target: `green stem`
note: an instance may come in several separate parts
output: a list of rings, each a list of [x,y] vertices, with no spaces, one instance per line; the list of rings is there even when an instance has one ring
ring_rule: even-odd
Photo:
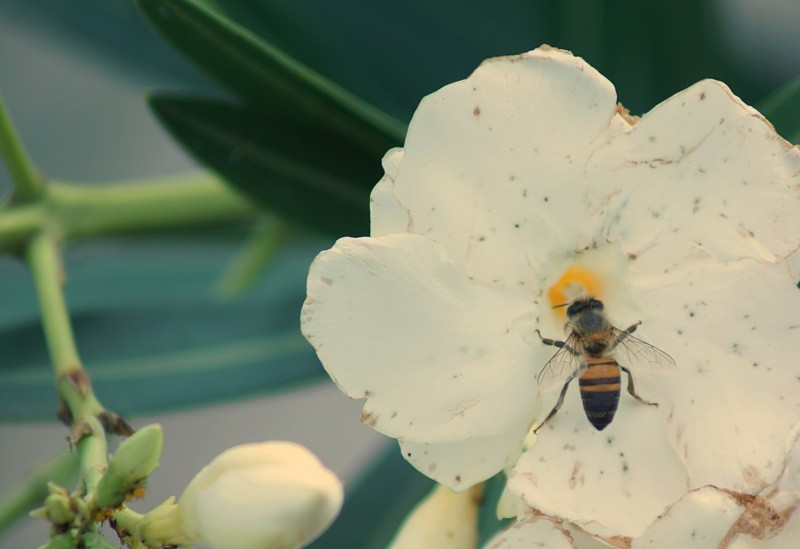
[[[48,194],[48,209],[55,218],[61,237],[68,239],[135,230],[148,230],[241,218],[254,213],[255,209],[246,199],[232,191],[213,175],[203,172],[120,183],[101,184],[93,186],[51,182]]]
[[[0,206],[0,247],[4,247],[9,243],[20,242],[29,235],[35,232],[40,227],[44,225],[45,215],[45,209],[41,203],[20,205],[8,204]]]
[[[43,326],[56,374],[61,375],[80,364],[67,309],[61,286],[63,277],[61,261],[54,239],[44,233],[38,233],[29,243],[27,257],[38,295]]]
[[[7,165],[16,189],[17,196],[25,200],[35,199],[41,196],[44,191],[42,180],[27,155],[23,145],[16,132],[9,115],[6,110],[2,95],[0,95],[0,151]]]
[[[84,432],[76,445],[80,459],[80,466],[85,493],[89,494],[93,493],[103,475],[106,470],[108,461],[107,454],[107,444],[104,428],[96,417],[87,415],[82,418],[88,432]]]
[[[210,173],[198,172],[189,174],[95,185],[82,185],[59,182],[49,182],[45,201],[26,205],[11,204],[0,207],[0,248],[14,248],[41,229],[47,228],[57,234],[62,241],[104,234],[185,226],[194,224],[235,220],[255,215],[256,211],[251,203],[231,190]]]
[[[52,458],[40,465],[38,469],[29,474],[23,483],[18,486],[9,494],[1,499],[0,508],[0,532],[39,505],[48,493],[47,482],[52,481],[62,486],[68,485],[74,477],[78,463],[78,457],[76,453],[64,450]]]
[[[43,328],[53,365],[58,393],[69,409],[73,418],[77,419],[85,415],[97,415],[104,409],[94,396],[88,377],[81,364],[74,338],[68,311],[62,290],[63,273],[59,255],[54,238],[40,231],[29,241],[27,249],[27,259],[38,295]]]

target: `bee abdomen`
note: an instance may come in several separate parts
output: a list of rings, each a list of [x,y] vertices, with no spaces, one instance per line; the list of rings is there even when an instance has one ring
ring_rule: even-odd
[[[621,383],[618,366],[606,363],[595,367],[590,367],[579,380],[580,390],[584,411],[591,424],[598,430],[602,430],[612,422],[619,403]]]

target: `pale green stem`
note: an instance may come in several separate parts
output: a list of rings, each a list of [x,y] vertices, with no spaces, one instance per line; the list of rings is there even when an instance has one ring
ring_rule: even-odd
[[[73,418],[77,419],[85,415],[96,415],[104,410],[93,394],[88,377],[83,369],[76,346],[66,304],[62,290],[63,271],[56,243],[47,233],[39,232],[29,241],[27,249],[27,259],[38,295],[43,329],[52,360],[58,393],[71,412]]]
[[[18,486],[9,494],[0,499],[0,532],[39,505],[48,493],[47,482],[52,481],[62,486],[68,485],[75,475],[78,463],[78,457],[76,453],[65,450],[46,462],[26,477],[23,483]]]
[[[255,208],[243,197],[232,191],[215,176],[204,172],[195,173],[120,183],[111,183],[94,186],[50,182],[47,200],[49,212],[57,225],[60,236],[67,239],[134,230],[148,230],[235,219],[255,214]]]
[[[53,362],[56,375],[62,375],[80,364],[62,288],[63,272],[59,254],[55,240],[44,232],[40,232],[30,240],[27,251],[27,258],[38,295],[44,332]]]
[[[31,203],[33,204],[15,205],[8,204],[0,206],[0,247],[5,247],[10,243],[19,242],[29,235],[33,233],[43,226],[45,219],[45,209],[42,203]]]
[[[119,528],[130,533],[135,533],[140,522],[144,516],[124,506],[120,511],[115,512],[113,516]]]
[[[87,494],[92,494],[106,470],[108,461],[107,454],[107,443],[104,428],[96,417],[87,415],[81,419],[88,428],[76,445],[80,458],[80,463],[83,485]]]
[[[18,197],[25,200],[35,199],[43,194],[44,188],[41,178],[27,156],[24,147],[15,130],[12,122],[6,110],[2,95],[0,95],[0,151],[9,170]]]
[[[0,206],[0,249],[18,245],[38,231],[45,228],[58,235],[61,241],[111,233],[151,230],[241,219],[255,215],[256,209],[250,202],[230,189],[212,174],[201,172],[173,176],[93,185],[83,185],[50,181],[44,201],[26,205],[10,204]]]

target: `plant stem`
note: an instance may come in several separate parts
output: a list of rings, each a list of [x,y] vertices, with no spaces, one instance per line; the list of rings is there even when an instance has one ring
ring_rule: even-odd
[[[255,209],[246,199],[232,191],[213,175],[205,172],[198,172],[189,174],[93,186],[51,182],[48,194],[48,209],[55,218],[61,237],[68,239],[118,232],[180,226],[237,219],[255,213]]]
[[[76,446],[80,457],[80,466],[85,493],[92,494],[107,468],[107,443],[104,429],[99,420],[93,416],[86,415],[82,419],[88,429],[82,435]]]
[[[131,231],[141,231],[247,218],[256,214],[256,208],[209,173],[198,172],[173,176],[93,185],[83,185],[50,181],[44,201],[33,204],[0,206],[0,248],[10,248],[18,245],[41,229],[47,228],[57,234],[60,240],[69,240],[104,234]]]
[[[27,259],[38,295],[43,328],[53,365],[58,393],[71,412],[73,418],[77,419],[84,415],[97,415],[104,409],[94,396],[89,380],[82,366],[75,342],[67,308],[61,286],[63,275],[59,254],[54,239],[44,232],[39,232],[29,241],[27,249]]]
[[[23,483],[18,486],[9,494],[0,500],[0,532],[40,504],[48,492],[47,483],[51,481],[63,486],[69,484],[75,474],[78,463],[78,457],[76,453],[64,450],[41,465],[26,478]]]
[[[9,115],[6,110],[2,95],[0,95],[0,151],[7,165],[16,189],[16,195],[25,200],[35,199],[43,194],[44,188],[41,178],[29,159],[22,143],[19,139]]]

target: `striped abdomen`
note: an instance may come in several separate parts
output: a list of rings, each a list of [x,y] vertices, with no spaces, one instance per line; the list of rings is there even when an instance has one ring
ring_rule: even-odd
[[[596,429],[603,430],[613,419],[619,403],[621,383],[619,365],[612,357],[590,357],[586,360],[587,368],[579,378],[580,391],[584,410],[588,419]]]

